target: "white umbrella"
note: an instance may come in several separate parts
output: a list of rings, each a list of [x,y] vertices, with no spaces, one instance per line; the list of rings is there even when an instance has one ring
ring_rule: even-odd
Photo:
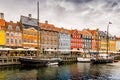
[[[14,50],[11,48],[3,48],[3,50]]]
[[[30,48],[26,50],[30,51],[37,51],[37,49],[33,48]]]
[[[57,51],[59,50],[51,49],[45,49],[45,51]]]
[[[2,46],[1,48],[0,46],[0,50],[3,50]]]
[[[25,51],[27,49],[22,48],[18,48],[14,50],[22,51]]]

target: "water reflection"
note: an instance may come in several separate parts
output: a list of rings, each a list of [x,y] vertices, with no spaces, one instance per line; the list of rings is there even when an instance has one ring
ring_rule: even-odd
[[[73,64],[60,66],[55,66],[35,68],[26,67],[16,66],[1,66],[0,69],[0,80],[120,80],[120,76],[119,78],[120,72],[120,63],[117,63],[113,65],[114,64],[98,65],[92,65],[89,63],[77,63]]]

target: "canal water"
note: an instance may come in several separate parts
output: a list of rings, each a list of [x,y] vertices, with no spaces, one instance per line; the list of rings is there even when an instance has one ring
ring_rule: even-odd
[[[0,80],[120,80],[120,62],[116,63],[108,64],[103,64],[95,65],[88,63],[77,63],[67,64],[60,66],[54,66],[44,67],[34,68],[19,66],[0,66]]]

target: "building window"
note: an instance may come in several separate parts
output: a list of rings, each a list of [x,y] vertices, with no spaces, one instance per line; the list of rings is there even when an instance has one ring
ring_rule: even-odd
[[[24,42],[26,42],[26,39],[24,39]]]
[[[21,44],[21,38],[19,41],[19,44]]]
[[[8,25],[8,30],[13,30],[13,29],[11,25]]]
[[[11,32],[11,36],[14,36],[13,32],[12,34]]]
[[[36,33],[34,33],[34,36],[36,36]]]
[[[17,44],[17,39],[15,39],[15,43]]]
[[[8,40],[7,38],[6,43],[9,43],[9,39]]]
[[[30,35],[30,32],[28,32],[28,35]]]
[[[6,33],[6,36],[9,36],[9,33]]]
[[[24,32],[24,35],[26,35],[26,32]]]
[[[20,27],[18,26],[16,26],[16,31],[20,31]]]
[[[28,39],[28,43],[30,43],[30,39]]]
[[[11,39],[11,43],[13,43],[13,39]]]

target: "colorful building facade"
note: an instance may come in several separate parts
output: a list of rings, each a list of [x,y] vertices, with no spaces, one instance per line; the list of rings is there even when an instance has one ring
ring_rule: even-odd
[[[12,48],[17,48],[22,47],[22,29],[20,24],[19,23],[15,23],[11,21],[10,22],[6,22],[6,33],[5,31],[6,35],[6,45],[4,46]]]
[[[51,50],[49,49],[53,50],[57,50],[58,48],[58,31],[56,27],[52,24],[48,24],[48,21],[45,21],[45,23],[40,23],[40,33],[41,37],[40,35],[41,44],[41,48],[42,52],[46,51],[47,50]]]
[[[82,47],[83,51],[88,52],[90,52],[92,48],[92,34],[86,29],[85,29],[81,31],[82,44]]]
[[[120,37],[116,37],[116,51],[120,51]]]
[[[100,39],[98,31],[99,33],[99,29],[93,30],[87,29],[87,31],[89,31],[92,35],[92,50],[90,51],[94,52],[98,52],[100,49]]]
[[[38,26],[37,19],[31,17],[31,15],[30,13],[28,17],[24,16],[21,16],[21,20],[20,20],[22,27],[22,31],[23,29],[22,34],[22,44],[23,48],[29,48],[27,49],[32,48],[37,48],[38,47],[37,43],[38,35],[37,37],[38,33]],[[39,45],[39,47],[40,47],[40,46]]]
[[[77,30],[71,30],[71,49],[75,49],[78,50],[82,49],[82,42],[81,33]]]
[[[69,54],[70,53],[69,49],[70,51],[70,44],[71,38],[70,31],[66,29],[62,28],[59,28],[59,34],[58,32],[59,42],[59,49],[62,51],[59,53],[64,54]],[[68,50],[69,51],[64,51],[64,50]]]
[[[0,13],[0,45],[1,47],[5,46],[5,39],[6,41],[5,36],[5,25],[4,14],[2,13]]]

